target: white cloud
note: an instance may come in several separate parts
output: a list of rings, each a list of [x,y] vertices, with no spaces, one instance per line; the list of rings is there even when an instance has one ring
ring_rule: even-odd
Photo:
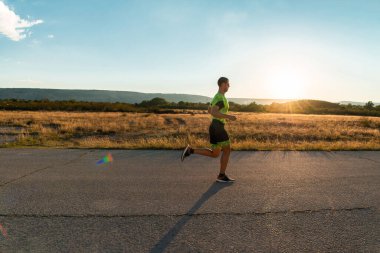
[[[26,28],[29,28],[35,25],[43,23],[43,20],[26,20],[22,19],[13,11],[1,1],[0,2],[0,33],[4,35],[14,41],[18,41],[23,39],[27,37],[27,32]]]
[[[54,35],[53,34],[49,34],[47,37],[50,39],[53,39],[54,37]]]

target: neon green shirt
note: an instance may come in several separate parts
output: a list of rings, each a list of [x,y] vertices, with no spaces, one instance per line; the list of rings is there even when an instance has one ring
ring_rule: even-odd
[[[217,105],[219,108],[219,112],[225,114],[227,114],[229,109],[229,104],[225,96],[222,94],[218,92],[214,97],[211,102],[211,106]],[[215,119],[220,121],[224,124],[226,123],[226,119],[222,118],[211,117],[213,118],[211,119]]]

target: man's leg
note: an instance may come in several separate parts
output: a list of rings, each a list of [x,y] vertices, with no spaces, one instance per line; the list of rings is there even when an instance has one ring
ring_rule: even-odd
[[[189,144],[183,151],[181,157],[182,162],[184,159],[192,154],[197,154],[211,157],[215,158],[218,157],[221,152],[221,148],[220,147],[216,147],[212,149],[205,148],[195,149],[191,148],[191,147]]]
[[[218,157],[221,151],[221,149],[222,148],[218,147],[214,149],[202,148],[204,149],[193,149],[193,153],[196,154],[207,156],[215,158]]]
[[[225,173],[229,159],[230,154],[231,150],[230,145],[229,145],[222,147],[222,151],[223,151],[220,162],[220,174],[225,174]]]

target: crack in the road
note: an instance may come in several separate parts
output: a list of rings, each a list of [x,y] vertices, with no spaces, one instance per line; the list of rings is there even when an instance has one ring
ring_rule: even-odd
[[[39,172],[50,168],[53,168],[58,165],[54,164],[53,164],[33,171],[17,178],[15,178],[4,183],[0,184],[0,188],[4,187],[5,186],[21,179],[22,179],[31,175]],[[91,151],[86,152],[75,158],[67,162],[62,164],[63,165],[67,165],[74,162],[91,152],[94,152],[90,150]]]
[[[0,217],[9,218],[9,217],[16,218],[128,218],[151,217],[171,217],[194,216],[201,216],[224,215],[254,215],[256,216],[278,214],[297,214],[327,212],[347,212],[360,210],[361,211],[366,211],[377,210],[377,208],[373,206],[368,207],[360,207],[346,208],[334,209],[330,208],[320,209],[312,210],[314,209],[296,210],[268,211],[266,212],[221,212],[217,213],[213,212],[197,213],[168,214],[132,214],[128,215],[118,214],[113,215],[99,214],[79,214],[75,215],[65,214],[0,214]]]
[[[362,160],[367,160],[371,161],[375,163],[380,163],[380,161],[375,160],[368,158],[357,155],[356,154],[355,158],[364,159]],[[347,156],[352,157],[352,155],[343,153],[340,154]]]
[[[375,160],[368,158],[358,156],[358,158],[371,161],[376,163],[380,163],[380,161]]]

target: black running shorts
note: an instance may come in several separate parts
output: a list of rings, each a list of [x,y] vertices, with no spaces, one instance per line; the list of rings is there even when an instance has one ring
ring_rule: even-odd
[[[227,132],[224,127],[224,124],[218,120],[214,119],[213,119],[211,123],[209,128],[209,132],[210,142],[212,149],[225,146],[230,145],[230,140]]]

